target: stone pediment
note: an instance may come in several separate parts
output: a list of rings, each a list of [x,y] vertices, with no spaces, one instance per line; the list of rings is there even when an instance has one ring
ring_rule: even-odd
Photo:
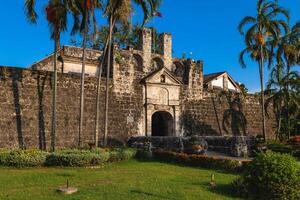
[[[161,68],[151,73],[142,79],[146,83],[160,84],[171,85],[182,85],[183,83],[179,80],[166,68]]]

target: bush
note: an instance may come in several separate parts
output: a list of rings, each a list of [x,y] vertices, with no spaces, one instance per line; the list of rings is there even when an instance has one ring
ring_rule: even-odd
[[[240,179],[235,182],[243,183],[244,187],[243,192],[239,191],[241,187],[236,188],[237,193],[244,193],[244,196],[247,195],[254,198],[263,199],[286,199],[291,200],[296,199],[300,199],[300,167],[296,160],[291,156],[287,154],[283,154],[272,152],[268,152],[259,154],[249,165]]]
[[[109,153],[102,150],[94,150],[90,151],[86,150],[61,150],[53,153],[48,156],[46,162],[46,166],[58,166],[77,167],[92,166],[101,164],[107,162],[109,158]]]
[[[135,149],[127,148],[115,148],[117,149],[112,149],[109,153],[109,162],[114,162],[118,161],[129,160],[135,157],[137,152]]]
[[[179,153],[164,151],[154,151],[153,154],[153,159],[156,159],[165,162],[169,162],[187,165],[190,166],[209,168],[225,170],[232,172],[239,172],[243,170],[244,168],[248,163],[247,161],[243,161],[243,162],[235,160],[225,159],[226,158],[209,157],[205,155],[191,154]]]
[[[38,150],[31,149],[33,150],[5,150],[0,152],[0,165],[6,166],[19,167],[31,167],[42,166],[45,162],[48,155],[48,154],[49,153]]]
[[[297,157],[300,158],[300,148],[295,145],[295,146],[287,144],[282,143],[275,141],[269,141],[268,144],[268,148],[273,151],[275,152],[282,153],[286,153],[291,155],[297,158]]]
[[[57,166],[78,167],[93,166],[102,164],[109,161],[112,162],[133,159],[136,155],[136,150],[127,148],[111,149],[99,149],[87,150],[79,149],[59,150],[53,153],[48,153],[43,151],[35,150],[0,150],[0,165],[4,166],[23,167],[48,166]]]

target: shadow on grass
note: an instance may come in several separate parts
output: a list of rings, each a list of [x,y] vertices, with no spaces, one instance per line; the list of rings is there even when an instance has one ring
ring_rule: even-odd
[[[137,193],[136,194],[149,196],[158,198],[163,199],[167,199],[171,200],[175,198],[171,198],[166,196],[154,194],[152,193],[139,190],[132,190],[129,192],[133,193]]]
[[[134,159],[138,161],[138,162],[145,163],[152,163],[154,162],[164,164],[168,164],[177,166],[181,167],[185,167],[197,169],[206,170],[213,170],[219,173],[231,175],[240,175],[241,173],[233,171],[229,171],[224,169],[212,168],[201,166],[197,166],[189,165],[172,161],[170,161],[166,160],[166,161],[158,159],[148,159],[150,160],[142,159]]]
[[[228,184],[216,183],[216,186],[214,187],[212,187],[208,184],[210,183],[193,183],[193,185],[198,185],[206,189],[207,189],[207,191],[220,195],[225,196],[229,198],[238,198],[232,193],[234,193],[233,189],[231,185],[232,184]]]

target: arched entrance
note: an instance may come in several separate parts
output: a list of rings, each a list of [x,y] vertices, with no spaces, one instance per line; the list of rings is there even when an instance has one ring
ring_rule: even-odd
[[[174,122],[172,115],[170,113],[163,111],[157,111],[159,112],[155,112],[152,116],[152,136],[173,136]]]

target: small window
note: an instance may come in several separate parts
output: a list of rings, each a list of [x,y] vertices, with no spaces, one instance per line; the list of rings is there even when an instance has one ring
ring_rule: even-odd
[[[161,75],[161,83],[165,83],[166,82],[166,78],[165,75]]]

